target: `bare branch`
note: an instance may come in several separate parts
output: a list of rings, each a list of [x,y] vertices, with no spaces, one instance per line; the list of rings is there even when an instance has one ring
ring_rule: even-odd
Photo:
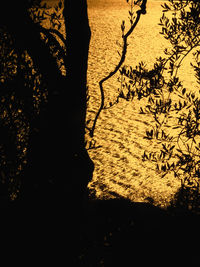
[[[137,14],[135,19],[134,23],[131,23],[131,27],[130,28],[126,34],[122,36],[123,40],[123,43],[121,57],[119,62],[116,66],[114,70],[112,71],[104,78],[99,82],[99,86],[101,95],[101,103],[98,111],[96,115],[94,120],[93,125],[90,131],[90,136],[93,137],[96,124],[100,114],[104,107],[105,96],[104,94],[103,83],[109,79],[117,73],[117,72],[121,67],[125,60],[127,52],[127,48],[128,44],[127,42],[128,38],[132,33],[140,20],[141,14],[146,14],[146,6],[147,0],[143,0],[139,10],[135,13]]]

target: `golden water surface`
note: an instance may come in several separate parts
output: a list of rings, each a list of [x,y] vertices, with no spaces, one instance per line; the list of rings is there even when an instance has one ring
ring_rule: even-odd
[[[89,150],[89,154],[95,165],[95,169],[92,182],[88,186],[96,196],[100,198],[111,198],[117,196],[122,196],[133,201],[153,201],[155,205],[167,206],[180,186],[180,182],[172,174],[161,179],[161,174],[157,173],[152,162],[142,161],[142,155],[145,149],[150,149],[153,144],[150,140],[144,139],[146,129],[150,128],[151,122],[151,118],[146,115],[139,114],[139,110],[141,103],[136,99],[130,102],[121,99],[118,104],[109,109],[103,110],[97,123],[94,137],[96,144],[99,148]],[[88,82],[90,99],[88,107],[87,118],[93,120],[100,104],[100,95],[98,82],[110,72],[119,61],[119,56],[117,52],[121,50],[116,41],[121,41],[121,21],[125,20],[128,29],[128,12],[129,8],[125,0],[88,0],[88,13],[92,36],[90,45],[88,67]],[[144,60],[149,67],[154,64],[156,57],[163,56],[163,49],[169,46],[168,42],[159,34],[160,28],[158,25],[159,19],[162,15],[161,1],[148,0],[147,9],[147,14],[142,16],[134,32],[129,40],[128,51],[125,64],[135,66],[139,61]],[[104,84],[106,104],[115,99],[119,85],[117,81],[118,73],[114,77]],[[192,76],[192,71],[188,62],[184,62],[184,67],[180,70],[180,75],[184,80],[185,85],[189,86],[193,85]]]

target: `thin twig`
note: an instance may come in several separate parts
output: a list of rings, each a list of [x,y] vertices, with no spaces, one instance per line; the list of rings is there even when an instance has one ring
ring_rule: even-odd
[[[136,12],[137,14],[136,18],[134,22],[131,26],[128,32],[122,37],[123,39],[123,44],[121,57],[119,62],[116,66],[114,70],[111,72],[104,78],[99,82],[99,86],[101,95],[101,103],[98,111],[96,115],[94,120],[93,125],[90,131],[90,136],[92,137],[94,136],[94,132],[96,125],[98,119],[100,114],[104,107],[105,95],[104,96],[103,83],[106,81],[116,74],[124,62],[126,57],[127,49],[128,44],[127,43],[128,38],[131,34],[137,25],[140,19],[141,14],[146,14],[146,6],[147,0],[143,0],[142,4],[141,4],[140,8],[141,9]]]

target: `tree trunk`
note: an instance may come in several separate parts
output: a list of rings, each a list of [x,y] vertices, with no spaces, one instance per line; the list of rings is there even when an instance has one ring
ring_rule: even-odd
[[[67,56],[66,60],[67,64],[66,68],[67,78],[66,99],[68,99],[67,106],[67,121],[69,138],[69,149],[71,156],[73,169],[71,170],[74,174],[73,176],[75,187],[81,191],[86,189],[88,183],[92,177],[93,168],[93,164],[89,157],[85,147],[84,137],[85,133],[86,104],[87,82],[87,67],[89,46],[91,33],[89,25],[87,10],[87,0],[81,0],[75,1],[73,0],[64,0],[64,9],[63,14],[65,19],[66,35],[66,40]],[[81,193],[77,191],[77,195]]]
[[[12,20],[8,11],[0,20],[0,24],[5,25],[14,38],[16,49],[20,51],[27,50],[33,61],[35,67],[41,74],[46,83],[49,94],[49,102],[40,119],[39,133],[35,133],[31,124],[31,133],[28,151],[28,163],[27,168],[23,176],[22,201],[35,203],[45,202],[48,206],[48,202],[67,205],[72,198],[79,206],[87,187],[88,183],[92,177],[93,169],[93,164],[89,157],[84,144],[86,107],[86,88],[87,66],[88,55],[90,36],[90,31],[87,14],[87,4],[85,0],[69,0],[64,2],[65,6],[63,13],[65,20],[65,24],[67,35],[66,45],[67,49],[66,67],[67,73],[66,77],[61,76],[56,64],[56,60],[51,57],[47,47],[40,38],[40,32],[38,27],[31,20],[28,16],[25,8],[16,5],[16,9],[11,12]],[[54,95],[54,91],[60,92],[58,95]],[[16,86],[16,91],[20,89]]]

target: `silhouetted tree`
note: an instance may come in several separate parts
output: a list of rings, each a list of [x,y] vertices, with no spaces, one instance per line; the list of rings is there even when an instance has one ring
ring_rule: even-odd
[[[11,174],[7,167],[1,168],[2,183],[7,185],[4,194],[7,199],[14,199],[18,196],[22,203],[43,204],[66,204],[71,198],[79,204],[87,187],[87,183],[92,178],[93,164],[88,155],[84,145],[86,102],[86,84],[87,58],[89,46],[90,32],[87,15],[87,2],[79,0],[75,5],[74,1],[65,1],[63,15],[65,22],[67,39],[55,28],[43,28],[40,23],[49,15],[51,23],[55,26],[57,18],[55,12],[50,15],[45,10],[45,4],[41,15],[40,1],[26,1],[14,2],[11,11],[7,2],[1,12],[0,26],[4,41],[1,47],[5,50],[1,57],[2,64],[8,54],[14,54],[13,58],[9,57],[9,63],[16,71],[10,70],[10,74],[2,67],[1,93],[6,100],[2,104],[2,111],[7,119],[2,120],[1,126],[5,133],[6,142],[2,141],[2,166],[7,166],[9,161],[12,166],[16,165]],[[11,161],[4,159],[4,150],[9,151],[5,144],[9,143],[10,151],[12,145],[15,149],[21,139],[25,144],[19,143],[17,153],[9,152],[15,158]],[[63,76],[59,63],[60,59],[67,74]],[[23,164],[18,162],[20,152],[23,157]],[[57,11],[63,7],[61,1],[56,8]],[[10,135],[12,142],[6,141]],[[15,188],[9,185],[13,183]],[[19,151],[22,147],[24,152]],[[7,111],[10,106],[10,113]],[[25,132],[23,137],[21,132]]]

